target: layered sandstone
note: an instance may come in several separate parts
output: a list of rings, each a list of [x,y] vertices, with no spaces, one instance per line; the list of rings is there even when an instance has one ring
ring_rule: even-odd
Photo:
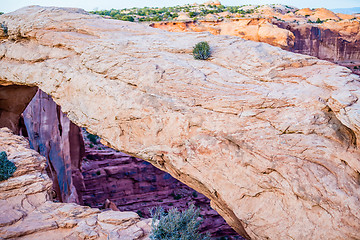
[[[49,193],[52,186],[52,182],[45,172],[46,159],[33,150],[31,150],[29,145],[25,138],[14,135],[7,127],[0,129],[0,151],[6,151],[9,160],[15,163],[17,169],[12,177],[5,181],[0,182],[0,235],[1,239],[37,239],[35,240],[51,239],[148,239],[150,228],[150,219],[145,219],[141,220],[137,214],[133,212],[103,211],[93,208],[81,206],[71,203],[56,203],[49,200]]]
[[[294,44],[290,51],[314,56],[322,59],[347,65],[354,62],[360,65],[360,47],[358,43],[360,40],[360,21],[343,21],[339,22],[329,21],[321,24],[299,24],[288,22],[277,22],[276,24],[281,28],[287,29],[293,33],[295,37]]]
[[[37,86],[52,97],[73,122],[100,136],[107,145],[147,160],[210,198],[213,206],[240,234],[258,239],[341,239],[358,238],[360,198],[359,178],[360,166],[358,146],[359,132],[359,77],[351,74],[350,70],[312,57],[291,53],[266,44],[253,42],[230,36],[214,36],[207,33],[171,33],[133,23],[104,19],[76,9],[29,7],[10,14],[1,15],[0,19],[7,27],[6,38],[0,44],[0,78],[1,82]],[[212,49],[212,58],[207,61],[194,60],[191,54],[192,48],[198,41],[208,41]]]
[[[359,20],[356,20],[356,15],[336,14],[329,10],[322,8],[312,10],[308,8],[298,9],[280,5],[264,5],[256,8],[256,6],[248,6],[241,8],[244,10],[255,9],[253,13],[249,13],[245,15],[230,14],[232,18],[223,20],[219,19],[223,13],[213,15],[214,20],[207,19],[203,20],[181,19],[183,21],[171,22],[159,22],[151,23],[150,26],[173,32],[209,32],[215,35],[225,35],[238,36],[244,39],[253,41],[264,42],[277,47],[294,52],[313,56],[345,66],[351,69],[355,73],[360,74],[357,69],[360,64],[360,46],[358,43],[360,40],[360,35]]]
[[[84,176],[84,183],[85,187],[82,193],[85,205],[102,208],[107,206],[108,200],[118,209],[122,211],[133,211],[145,218],[151,217],[149,210],[155,207],[160,206],[167,210],[173,208],[182,209],[186,209],[192,204],[199,208],[203,221],[199,229],[203,233],[209,232],[212,238],[221,237],[228,239],[242,239],[224,220],[216,211],[211,208],[209,199],[170,176],[171,175],[156,168],[149,163],[107,147],[99,143],[94,144],[85,138],[85,143],[86,155],[82,164],[82,173]]]
[[[209,32],[215,35],[225,35],[238,36],[244,39],[249,40],[266,43],[294,52],[314,56],[324,60],[335,62],[346,66],[351,65],[351,61],[360,66],[360,48],[358,42],[360,39],[360,34],[359,21],[328,21],[321,24],[307,23],[303,23],[293,22],[294,18],[290,17],[287,21],[273,20],[266,18],[259,19],[255,18],[243,19],[238,19],[235,21],[192,21],[166,22],[159,22],[151,23],[149,26],[173,32]],[[285,19],[286,15],[281,15],[281,19]]]
[[[250,18],[248,19],[238,19],[235,21],[219,21],[215,20],[199,21],[165,22],[159,22],[151,23],[149,26],[173,32],[209,32],[215,35],[225,35],[238,36],[244,39],[249,40],[268,43],[274,46],[280,47],[284,49],[289,49],[293,47],[295,38],[292,32],[286,29],[283,29],[271,23],[270,19],[257,19]]]

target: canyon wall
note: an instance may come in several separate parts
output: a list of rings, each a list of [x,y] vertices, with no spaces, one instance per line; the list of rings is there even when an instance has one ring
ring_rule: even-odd
[[[304,54],[316,57],[320,59],[330,61],[350,68],[355,73],[360,74],[360,22],[356,20],[328,21],[320,24],[305,22],[299,23],[297,18],[272,13],[280,18],[278,20],[264,14],[263,18],[244,18],[221,21],[201,21],[157,22],[149,24],[152,27],[174,32],[209,32],[215,35],[225,35],[238,36],[244,39],[254,41],[267,43],[292,52]],[[283,21],[281,17],[288,20]]]
[[[103,143],[146,160],[210,198],[212,205],[236,231],[248,238],[263,239],[358,239],[359,223],[360,169],[358,142],[360,131],[359,114],[360,80],[350,70],[312,57],[291,53],[266,44],[248,41],[229,36],[216,36],[206,33],[172,33],[132,23],[99,18],[78,9],[48,8],[34,6],[0,16],[0,21],[6,25],[6,38],[0,42],[0,83],[36,86],[51,96],[74,123],[101,137]],[[191,54],[193,46],[200,41],[208,41],[212,49],[212,57],[207,61],[194,60]]]
[[[39,90],[36,94],[23,113],[24,122],[26,126],[31,147],[48,159],[47,171],[48,175],[53,179],[56,199],[62,202],[70,202],[83,204],[82,200],[81,191],[84,187],[84,182],[80,167],[82,159],[84,155],[84,145],[80,128],[71,122],[56,104],[49,95]]]
[[[340,22],[327,22],[320,24],[311,24],[309,23],[300,25],[296,23],[286,22],[276,22],[276,25],[290,31],[294,34],[294,45],[288,50],[298,53],[314,56],[324,60],[341,63],[350,64],[351,61],[355,62],[360,66],[360,25],[359,21],[344,21]]]
[[[0,233],[1,239],[45,240],[52,239],[97,239],[101,240],[114,239],[137,239],[142,240],[149,239],[151,219],[141,219],[135,212],[104,211],[71,203],[57,203],[50,201],[50,197],[49,193],[52,188],[52,182],[45,172],[46,159],[37,152],[31,149],[27,140],[23,137],[15,135],[7,128],[0,128],[0,151],[4,151],[8,154],[8,159],[16,165],[17,169],[12,177],[7,180],[0,182]]]
[[[221,216],[214,210],[210,206],[210,200],[203,195],[190,188],[172,177],[171,175],[156,168],[149,163],[140,159],[125,154],[107,147],[99,143],[94,144],[85,138],[85,144],[86,154],[82,166],[82,172],[84,176],[85,189],[82,193],[85,205],[101,208],[107,207],[105,203],[109,200],[121,211],[133,211],[146,218],[151,217],[149,210],[155,207],[160,206],[167,210],[174,207],[180,209],[187,209],[193,203],[200,211],[203,221],[199,230],[204,233],[206,232],[210,233],[212,238],[221,237],[228,239],[242,239],[233,229],[229,227]]]

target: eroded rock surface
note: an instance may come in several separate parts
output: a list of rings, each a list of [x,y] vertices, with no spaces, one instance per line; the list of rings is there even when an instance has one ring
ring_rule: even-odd
[[[270,19],[262,19],[251,18],[247,19],[238,19],[235,21],[206,21],[196,21],[174,22],[157,22],[150,24],[151,27],[158,28],[173,32],[209,32],[215,35],[225,35],[238,36],[244,39],[260,42],[265,42],[274,46],[277,46],[287,50],[291,49],[294,45],[295,38],[293,33],[286,29],[281,28],[271,23]]]
[[[168,174],[156,168],[149,163],[114,150],[99,143],[90,142],[87,137],[83,138],[78,126],[74,125],[54,102],[49,95],[39,90],[27,107],[23,115],[31,148],[37,151],[47,159],[46,171],[53,182],[53,187],[52,198],[62,202],[73,202],[92,207],[103,208],[109,208],[116,210],[137,212],[142,217],[147,218],[151,217],[149,210],[154,207],[161,206],[166,209],[172,208],[185,209],[193,202],[200,209],[204,220],[199,231],[211,233],[211,237],[224,237],[235,236],[236,240],[241,237],[230,227],[216,211],[211,208],[209,199],[175,179]],[[86,158],[82,161],[84,146],[84,139],[86,144]],[[15,104],[13,101],[7,104]]]
[[[224,220],[217,212],[210,207],[210,201],[203,195],[190,188],[172,177],[167,173],[156,168],[147,162],[112,149],[100,144],[94,144],[84,138],[85,142],[86,156],[82,164],[82,171],[84,178],[85,187],[82,193],[85,205],[101,208],[103,207],[123,211],[133,211],[138,213],[141,217],[148,218],[152,217],[149,210],[155,207],[160,206],[166,210],[173,208],[182,209],[186,209],[192,204],[199,208],[203,221],[199,230],[204,233],[209,232],[212,238],[242,239]]]
[[[82,204],[82,200],[81,191],[84,187],[84,183],[81,171],[81,162],[84,155],[84,145],[80,128],[71,122],[51,98],[49,95],[39,90],[24,111],[23,116],[27,131],[31,148],[34,149],[47,159],[48,163],[46,169],[47,173],[53,181],[53,185],[56,197],[60,202],[70,202]]]
[[[337,22],[331,21],[320,24],[302,24],[300,25],[296,23],[286,22],[279,22],[276,23],[279,27],[287,29],[293,33],[295,37],[294,44],[295,45],[288,50],[298,53],[306,54],[317,57],[321,59],[344,64],[351,64],[352,61],[355,64],[360,65],[360,48],[359,44],[360,38],[360,21],[345,21]]]
[[[0,151],[5,151],[8,155],[8,159],[16,164],[17,169],[12,177],[5,181],[0,182],[0,235],[1,239],[75,239],[148,239],[148,235],[150,230],[150,219],[140,219],[138,215],[134,212],[104,211],[102,212],[98,209],[82,206],[72,203],[56,203],[49,200],[49,193],[52,186],[52,182],[45,172],[46,160],[35,151],[30,149],[28,142],[22,137],[14,135],[8,128],[0,128]]]
[[[359,238],[360,198],[359,178],[360,166],[358,144],[360,129],[359,78],[346,68],[308,56],[291,53],[265,44],[248,41],[235,37],[211,35],[207,33],[171,33],[133,23],[104,19],[77,9],[30,7],[0,16],[0,21],[6,23],[8,37],[1,42],[0,78],[2,82],[35,85],[51,96],[73,122],[98,135],[110,146],[137,156],[168,172],[178,179],[210,198],[213,206],[228,222],[236,230],[243,235],[258,239],[344,239]],[[208,41],[212,49],[212,58],[208,61],[194,60],[191,54],[192,48],[198,41]]]
[[[336,14],[324,8],[320,8],[312,10],[308,8],[299,10],[281,5],[265,5],[257,7],[256,5],[243,7],[244,10],[253,8],[257,8],[254,12],[243,15],[229,13],[230,18],[221,19],[221,17],[226,17],[226,11],[213,16],[214,20],[206,18],[201,20],[186,19],[181,21],[159,22],[151,23],[150,26],[174,32],[202,32],[206,31],[216,35],[225,35],[238,36],[244,39],[254,41],[263,42],[294,52],[313,56],[345,66],[351,69],[355,74],[360,74],[360,22],[355,15]]]

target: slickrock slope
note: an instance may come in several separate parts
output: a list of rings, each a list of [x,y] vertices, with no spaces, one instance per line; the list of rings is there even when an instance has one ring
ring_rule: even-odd
[[[0,47],[0,78],[2,82],[35,86],[52,96],[72,121],[99,136],[116,149],[130,153],[150,162],[210,198],[213,206],[237,232],[258,239],[359,239],[360,225],[360,158],[358,141],[360,133],[359,77],[351,74],[350,70],[309,56],[294,54],[266,44],[248,41],[236,37],[214,36],[207,33],[171,33],[133,23],[104,19],[77,9],[30,7],[0,17],[6,28]],[[207,40],[212,48],[212,58],[207,61],[194,60],[191,54],[192,48],[197,42]]]
[[[292,32],[286,29],[281,28],[271,23],[270,19],[238,19],[235,21],[226,22],[218,21],[198,21],[176,22],[157,22],[150,24],[151,27],[158,28],[173,32],[203,32],[207,31],[215,35],[229,35],[242,37],[243,39],[261,42],[265,42],[274,46],[277,46],[287,50],[291,49],[294,45],[295,38]]]
[[[321,8],[313,10],[307,8],[299,10],[286,6],[278,5],[274,6],[268,5],[264,5],[257,8],[254,6],[245,6],[243,10],[256,8],[255,12],[244,15],[230,14],[232,18],[229,19],[217,20],[224,12],[214,16],[215,20],[204,19],[198,20],[188,19],[187,21],[169,22],[155,22],[150,24],[150,26],[174,32],[202,32],[207,31],[215,35],[225,35],[238,36],[244,39],[253,41],[264,42],[277,47],[294,52],[313,56],[348,67],[356,74],[360,74],[360,22],[355,15],[336,14],[327,9]]]
[[[7,127],[0,129],[0,151],[5,151],[8,155],[8,159],[14,162],[17,167],[17,170],[12,177],[5,181],[0,182],[0,239],[34,239],[38,240],[43,239],[148,239],[150,227],[150,219],[140,221],[139,216],[133,212],[105,211],[101,212],[97,209],[77,205],[73,203],[56,203],[49,200],[49,192],[51,188],[52,182],[44,171],[46,160],[35,151],[30,149],[27,141],[22,137],[14,135]]]
[[[360,47],[358,43],[360,40],[360,25],[359,21],[342,21],[338,22],[332,21],[325,22],[321,24],[311,23],[303,23],[293,22],[294,18],[290,18],[285,21],[271,19],[265,17],[261,19],[254,18],[230,20],[224,21],[206,21],[160,22],[150,23],[151,27],[162,29],[172,32],[209,32],[215,35],[225,35],[238,36],[244,39],[249,40],[266,43],[293,52],[314,56],[324,60],[335,62],[345,66],[360,66]],[[284,15],[279,15],[283,18],[286,19]]]

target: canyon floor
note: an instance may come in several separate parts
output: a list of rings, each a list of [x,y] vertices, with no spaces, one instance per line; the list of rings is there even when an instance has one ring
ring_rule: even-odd
[[[175,207],[179,209],[186,209],[192,204],[199,208],[203,221],[200,230],[202,232],[209,232],[213,238],[232,239],[242,239],[224,220],[217,212],[210,207],[210,200],[201,194],[175,179],[171,175],[156,168],[147,162],[120,152],[103,145],[98,140],[91,142],[86,136],[89,134],[83,131],[85,146],[85,156],[83,160],[81,169],[84,179],[84,187],[81,191],[84,204],[88,206],[100,208],[109,208],[105,201],[110,200],[116,207],[119,211],[133,211],[138,213],[140,217],[151,218],[150,209],[160,206],[167,210]]]

